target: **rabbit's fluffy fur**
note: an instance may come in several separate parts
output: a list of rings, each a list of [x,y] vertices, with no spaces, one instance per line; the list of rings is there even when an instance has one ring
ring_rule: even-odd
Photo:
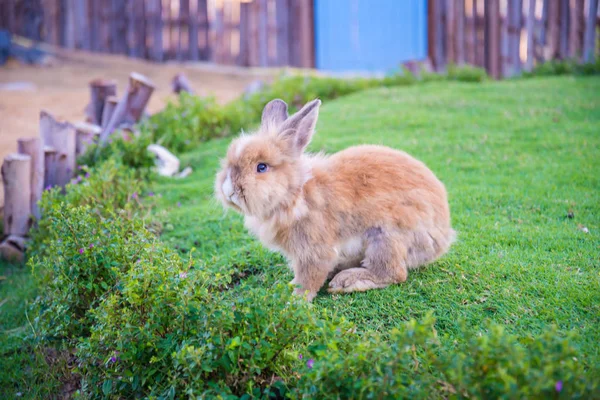
[[[277,99],[266,105],[263,111],[261,127],[252,135],[243,135],[232,142],[216,179],[215,187],[216,197],[226,206],[244,214],[246,226],[269,248],[282,252],[290,261],[297,293],[306,293],[311,301],[329,277],[329,292],[364,291],[406,281],[408,270],[431,262],[445,254],[456,236],[451,226],[446,188],[426,166],[406,153],[382,146],[368,145],[352,147],[330,156],[304,154],[305,149],[313,135],[321,102],[315,99],[289,118],[285,102]]]

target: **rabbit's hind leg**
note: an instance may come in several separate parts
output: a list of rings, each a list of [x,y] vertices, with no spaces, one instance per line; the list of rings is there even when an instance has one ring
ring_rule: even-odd
[[[343,270],[336,275],[329,284],[329,292],[334,293],[360,291],[387,287],[391,284],[403,282],[408,278],[407,262],[408,251],[406,245],[406,235],[399,231],[393,230],[386,230],[380,227],[374,227],[367,230],[365,234],[366,247],[365,256],[362,262],[362,267]]]

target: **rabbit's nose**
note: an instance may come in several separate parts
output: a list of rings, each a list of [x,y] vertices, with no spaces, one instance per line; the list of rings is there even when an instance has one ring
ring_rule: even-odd
[[[226,198],[231,199],[234,193],[234,190],[231,178],[231,173],[232,172],[228,171],[226,178],[222,185],[222,191]]]

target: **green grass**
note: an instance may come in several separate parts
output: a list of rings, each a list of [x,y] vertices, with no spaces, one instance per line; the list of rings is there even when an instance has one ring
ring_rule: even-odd
[[[311,150],[334,152],[355,144],[377,143],[405,150],[427,163],[447,186],[455,228],[460,237],[447,256],[432,265],[411,273],[406,283],[381,290],[333,296],[322,291],[314,303],[357,323],[360,329],[385,332],[407,320],[424,316],[427,311],[434,310],[437,331],[448,343],[461,338],[461,321],[470,329],[479,330],[484,320],[490,319],[503,325],[512,333],[524,338],[546,330],[553,323],[563,332],[576,332],[582,360],[591,368],[600,368],[600,234],[600,78],[561,77],[473,84],[443,82],[404,88],[371,90],[324,103]],[[185,253],[195,246],[194,256],[214,264],[239,268],[248,284],[267,287],[277,281],[288,282],[292,276],[281,256],[266,250],[244,230],[242,217],[232,212],[225,213],[212,197],[213,181],[219,158],[223,156],[230,139],[211,141],[182,157],[183,163],[193,166],[194,174],[182,180],[160,179],[154,188],[160,217],[164,222],[163,240]],[[578,226],[587,226],[589,233],[581,231]]]
[[[25,267],[11,264],[0,260],[0,372],[0,398],[6,399],[18,397],[25,398],[42,398],[55,388],[55,382],[51,377],[44,359],[39,352],[33,350],[24,339],[32,333],[28,310],[29,302],[35,298],[37,291],[30,274]]]

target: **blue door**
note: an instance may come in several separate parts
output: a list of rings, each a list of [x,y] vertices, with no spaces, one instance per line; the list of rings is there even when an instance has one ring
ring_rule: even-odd
[[[427,0],[314,0],[315,20],[316,66],[320,70],[342,72],[359,71],[379,73],[385,73],[398,68],[401,62],[413,59],[424,59],[427,54]]]

